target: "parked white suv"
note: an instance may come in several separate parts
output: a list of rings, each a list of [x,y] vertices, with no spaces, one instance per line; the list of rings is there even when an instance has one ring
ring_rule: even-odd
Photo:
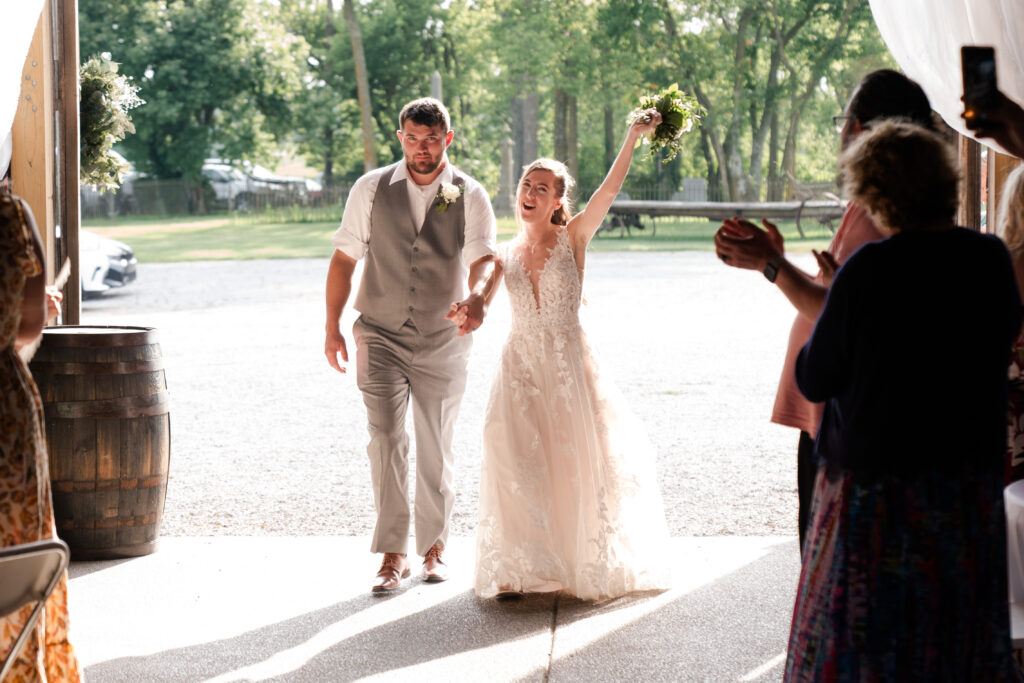
[[[245,212],[252,208],[252,197],[257,188],[251,178],[238,169],[229,164],[220,162],[216,160],[209,160],[202,165],[201,173],[209,182],[214,192],[215,201],[226,206],[230,210],[235,210]]]

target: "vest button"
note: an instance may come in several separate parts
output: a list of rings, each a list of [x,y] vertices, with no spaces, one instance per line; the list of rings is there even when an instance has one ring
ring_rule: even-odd
[[[410,287],[409,290],[411,293],[414,292],[415,292],[415,287]]]
[[[414,307],[410,305],[409,307],[408,305],[408,311],[411,312],[414,310]]]
[[[413,247],[413,252],[416,253],[420,252],[419,251],[418,245]]]
[[[416,266],[412,266],[411,269],[412,272],[417,272],[417,270],[418,270]]]

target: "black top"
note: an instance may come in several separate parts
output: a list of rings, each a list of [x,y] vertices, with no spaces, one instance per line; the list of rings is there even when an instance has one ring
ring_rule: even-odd
[[[859,248],[836,273],[819,320],[796,362],[796,379],[801,392],[811,401],[827,401],[815,448],[834,475],[841,469],[869,477],[885,474],[904,475],[923,468],[1002,467],[1006,444],[1006,396],[1009,349],[1021,323],[1021,305],[1008,252],[998,238],[961,228],[942,231],[904,232]]]

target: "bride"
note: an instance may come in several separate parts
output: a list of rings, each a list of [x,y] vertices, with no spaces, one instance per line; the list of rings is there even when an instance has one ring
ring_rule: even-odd
[[[587,245],[600,226],[627,173],[637,139],[656,128],[662,117],[653,109],[630,126],[623,145],[606,177],[582,212],[572,217],[568,196],[573,181],[562,163],[542,158],[529,165],[520,179],[515,203],[520,233],[502,248],[501,263],[514,319],[492,387],[485,421],[476,563],[475,592],[479,597],[510,596],[528,592],[562,591],[590,601],[668,587],[667,530],[655,474],[653,452],[641,426],[612,386],[601,379],[597,361],[580,326],[578,314]]]

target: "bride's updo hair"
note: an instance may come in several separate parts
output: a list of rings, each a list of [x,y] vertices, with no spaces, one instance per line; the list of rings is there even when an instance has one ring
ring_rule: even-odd
[[[571,204],[569,195],[575,183],[566,166],[561,162],[548,158],[540,158],[525,167],[518,184],[516,193],[515,212],[518,223],[519,221],[519,198],[522,192],[523,181],[532,172],[538,170],[544,170],[552,172],[556,179],[554,190],[562,206],[552,214],[552,223],[556,225],[567,225],[571,216]]]

